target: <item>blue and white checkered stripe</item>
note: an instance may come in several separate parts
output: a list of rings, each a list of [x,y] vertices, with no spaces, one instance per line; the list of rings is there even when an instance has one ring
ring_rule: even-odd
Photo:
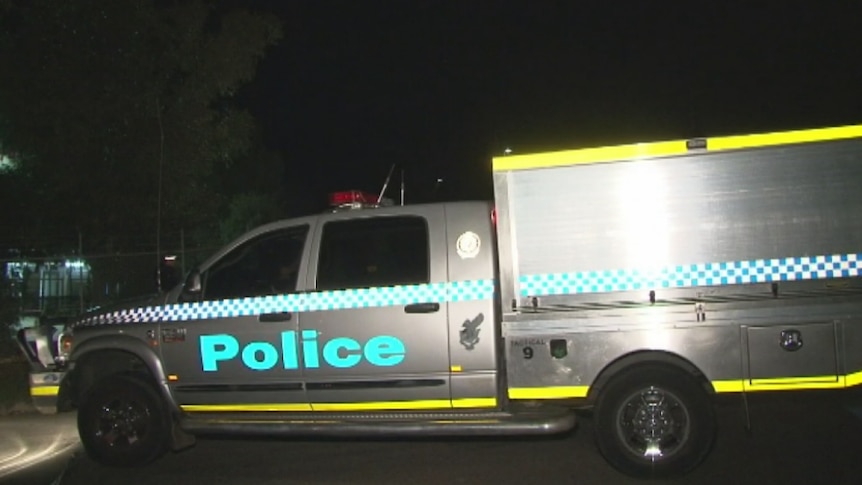
[[[526,297],[533,296],[612,292],[651,289],[711,286],[853,277],[862,274],[862,254],[837,254],[806,257],[794,257],[779,259],[765,259],[682,265],[652,270],[624,269],[578,272],[522,275],[519,279],[520,294]]]
[[[163,306],[140,307],[97,315],[77,322],[77,326],[124,323],[146,323],[166,321],[184,321],[257,315],[271,313],[334,310],[395,306],[424,302],[453,302],[490,299],[494,297],[495,281],[490,279],[428,284],[355,289],[298,294],[291,294],[212,301],[182,303]]]

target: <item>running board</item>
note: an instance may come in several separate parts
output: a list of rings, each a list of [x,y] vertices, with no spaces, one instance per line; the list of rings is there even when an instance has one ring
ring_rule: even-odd
[[[417,412],[390,412],[338,413],[331,412],[211,413],[187,413],[179,420],[182,430],[195,435],[210,434],[238,434],[268,436],[376,437],[389,436],[490,436],[513,435],[546,435],[562,433],[573,429],[576,424],[575,414],[569,409],[553,406],[542,406],[513,411]]]

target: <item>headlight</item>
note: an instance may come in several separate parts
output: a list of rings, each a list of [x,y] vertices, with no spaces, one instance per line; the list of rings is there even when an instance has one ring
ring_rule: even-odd
[[[66,362],[71,352],[73,341],[72,331],[68,330],[64,330],[60,335],[57,341],[57,355],[56,359],[57,363],[62,364]]]

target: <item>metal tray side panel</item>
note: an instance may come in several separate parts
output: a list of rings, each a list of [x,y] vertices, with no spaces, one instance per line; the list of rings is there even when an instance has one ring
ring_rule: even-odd
[[[840,254],[862,253],[862,141],[852,140],[792,146],[697,154],[670,158],[573,166],[507,172],[508,222],[511,234],[513,275],[534,275],[617,270],[655,271],[683,265]]]

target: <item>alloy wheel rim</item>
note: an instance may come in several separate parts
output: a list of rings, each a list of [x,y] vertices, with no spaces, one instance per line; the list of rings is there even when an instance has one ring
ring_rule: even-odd
[[[137,401],[118,397],[106,402],[99,407],[96,419],[96,430],[95,437],[104,447],[117,449],[132,447],[147,436],[150,426],[150,413],[147,406]]]
[[[650,462],[658,462],[676,454],[687,443],[691,432],[689,411],[680,399],[673,393],[666,389],[656,386],[650,386],[632,393],[624,401],[617,414],[616,425],[618,435],[628,452]]]

